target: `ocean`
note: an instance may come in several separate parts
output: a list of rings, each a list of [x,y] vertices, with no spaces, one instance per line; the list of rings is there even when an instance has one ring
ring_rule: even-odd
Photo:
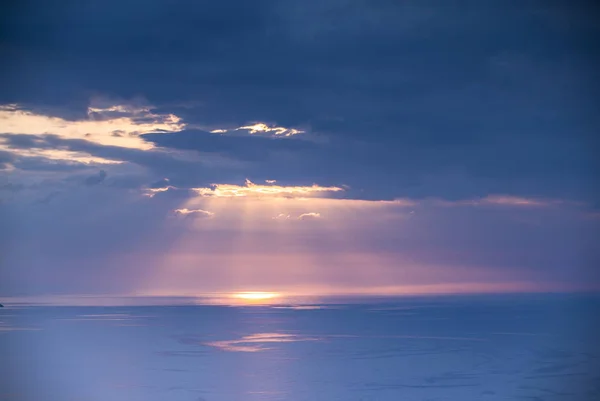
[[[331,300],[302,305],[244,306],[192,305],[98,306],[60,306],[12,305],[7,300],[0,310],[0,400],[47,401],[338,401],[382,401],[589,400],[600,399],[600,297],[593,295],[536,295],[414,297]]]

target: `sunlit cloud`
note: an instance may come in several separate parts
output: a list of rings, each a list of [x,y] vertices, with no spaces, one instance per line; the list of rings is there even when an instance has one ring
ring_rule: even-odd
[[[258,122],[253,124],[231,129],[216,129],[209,131],[212,133],[217,133],[221,134],[233,131],[245,131],[251,134],[264,134],[276,136],[290,137],[291,136],[306,132],[298,129],[282,127],[274,125],[270,125],[263,123]]]
[[[84,139],[98,144],[140,149],[151,149],[154,145],[141,139],[138,135],[154,132],[174,132],[183,130],[185,125],[178,116],[171,114],[157,114],[147,107],[135,107],[124,105],[115,105],[103,107],[88,107],[87,119],[77,120],[70,120],[23,109],[18,104],[0,106],[0,124],[3,133],[14,134],[28,134],[33,135],[52,134],[69,139]]]
[[[323,187],[315,184],[311,186],[288,186],[256,184],[247,179],[244,185],[226,184],[213,184],[208,188],[192,188],[199,196],[216,197],[256,197],[275,198],[280,197],[287,198],[314,197],[322,194],[343,191],[342,187]]]
[[[299,134],[305,131],[298,130],[291,128],[280,127],[274,126],[270,126],[263,123],[257,123],[252,125],[244,126],[237,128],[237,130],[248,130],[251,134],[264,132],[269,133],[273,133],[274,135],[289,136]]]
[[[7,150],[22,157],[47,159],[50,161],[60,161],[69,164],[118,164],[123,163],[120,161],[112,160],[90,155],[84,152],[79,152],[62,149],[41,149],[37,148],[27,149],[18,149],[10,148],[5,145],[5,139],[0,138],[0,150]]]
[[[191,216],[204,218],[208,218],[212,217],[216,214],[215,213],[208,211],[200,209],[192,209],[183,208],[179,209],[176,209],[172,212],[176,215],[183,216]]]
[[[289,214],[288,214],[281,213],[276,216],[272,218],[275,220],[287,220],[291,219],[291,215]]]
[[[298,216],[297,220],[310,220],[322,218],[320,213],[312,212],[308,212],[310,213],[304,213]]]
[[[104,106],[99,106],[95,100],[96,105],[88,107],[87,112],[88,116],[92,117],[95,113],[101,116],[104,116],[109,113],[128,114],[151,114],[150,112],[151,108],[146,106],[139,106],[120,104],[111,104]]]
[[[317,219],[321,218],[321,214],[316,212],[309,212],[305,213],[300,213],[297,217],[293,217],[291,214],[281,213],[273,217],[272,218],[272,219],[277,220],[308,220]]]
[[[163,187],[151,188],[144,188],[142,192],[143,192],[143,195],[151,198],[153,197],[158,193],[165,192],[173,189],[177,189],[176,187],[169,185],[167,185]]]

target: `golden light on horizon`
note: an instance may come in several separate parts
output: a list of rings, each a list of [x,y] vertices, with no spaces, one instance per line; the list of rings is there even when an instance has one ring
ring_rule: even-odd
[[[243,292],[233,293],[232,297],[242,301],[251,302],[258,302],[270,300],[276,298],[280,296],[280,294],[272,292],[247,291],[249,292]]]

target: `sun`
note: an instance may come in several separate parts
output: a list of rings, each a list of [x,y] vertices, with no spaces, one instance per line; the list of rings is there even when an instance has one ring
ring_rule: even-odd
[[[271,300],[275,298],[279,297],[279,294],[274,292],[265,292],[250,291],[246,292],[241,292],[235,293],[231,296],[241,301],[252,303],[250,302],[261,302]]]

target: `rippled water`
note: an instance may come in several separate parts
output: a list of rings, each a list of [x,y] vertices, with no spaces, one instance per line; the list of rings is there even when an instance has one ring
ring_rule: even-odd
[[[351,303],[296,307],[155,306],[117,307],[9,307],[0,309],[0,400],[64,401],[175,400],[198,401],[307,400],[380,401],[415,400],[561,400],[600,399],[600,347],[597,339],[600,304],[596,296],[531,296],[418,298],[390,300],[355,300]]]

